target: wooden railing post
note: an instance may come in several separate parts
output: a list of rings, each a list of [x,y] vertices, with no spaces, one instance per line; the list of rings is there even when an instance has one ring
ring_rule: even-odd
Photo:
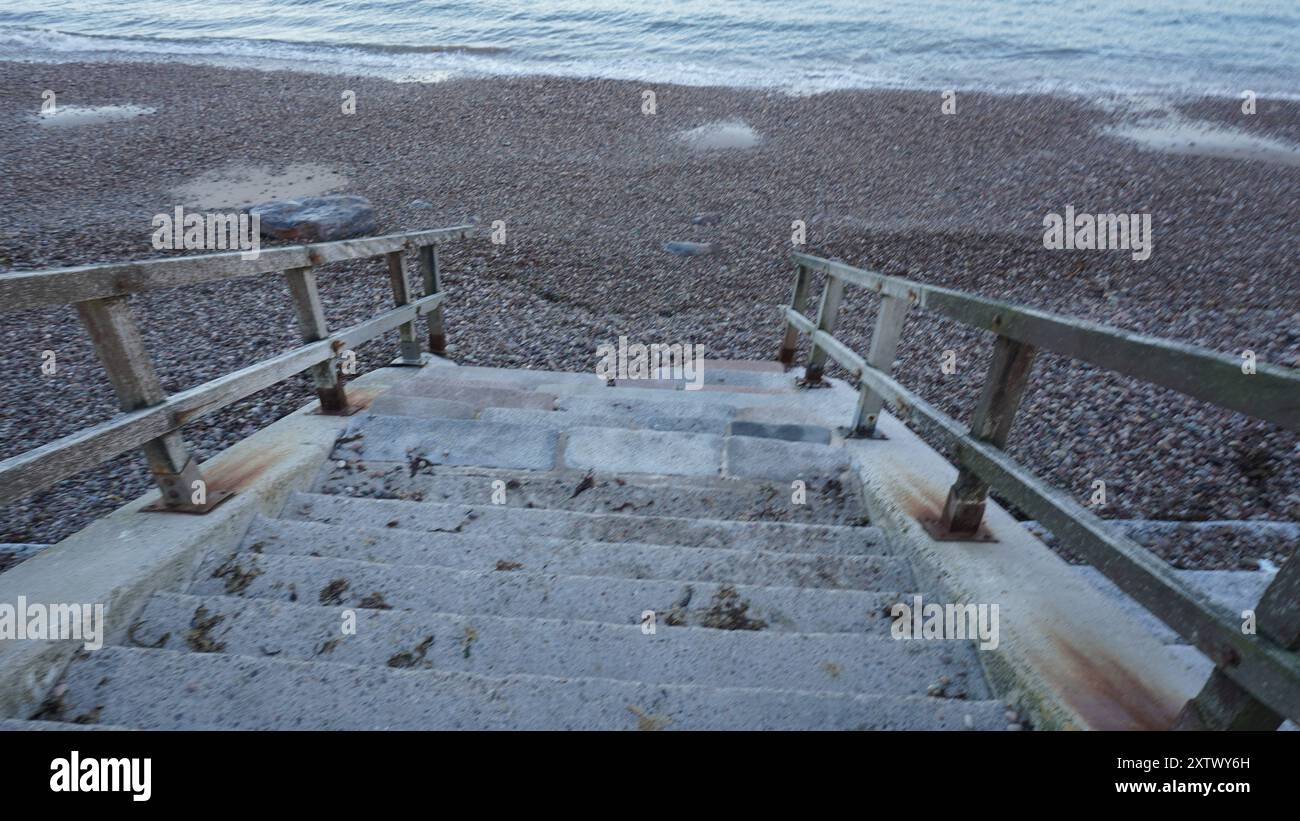
[[[910,301],[889,295],[883,295],[867,359],[869,365],[887,374],[891,372],[905,320],[910,308]],[[859,386],[859,395],[855,413],[847,434],[851,438],[870,438],[874,436],[879,414],[883,407],[883,398],[864,383]]]
[[[1217,666],[1198,695],[1187,702],[1174,725],[1177,730],[1234,730],[1267,731],[1277,730],[1284,717],[1259,701]],[[1300,552],[1295,552],[1286,562],[1264,592],[1255,610],[1258,633],[1288,650],[1300,650]]]
[[[425,295],[427,296],[442,292],[442,288],[438,248],[436,244],[420,246],[418,255]],[[428,316],[429,348],[434,355],[446,356],[446,342],[443,307],[439,305]]]
[[[828,274],[821,298],[817,320],[817,329],[832,336],[838,318],[844,287],[843,280],[832,274]],[[809,387],[821,385],[826,360],[828,355],[826,350],[814,341],[802,383]]]
[[[801,264],[796,264],[795,279],[790,305],[793,310],[802,314],[806,307],[810,274],[809,270]],[[799,329],[787,321],[783,321],[784,333],[782,344],[778,356],[778,361],[787,369],[792,366],[798,343],[799,335]]]
[[[972,437],[1001,449],[1005,445],[1014,421],[1014,417],[1026,389],[1036,350],[1033,346],[998,335],[995,344],[993,356],[974,415],[970,432]],[[978,532],[983,516],[989,485],[963,465],[957,480],[949,491],[938,526],[939,532],[947,536],[973,536]]]
[[[300,329],[301,339],[305,342],[314,342],[328,337],[328,328],[317,286],[315,272],[309,267],[289,269],[285,274]],[[336,359],[312,365],[311,370],[322,414],[346,415],[353,410],[349,405],[343,381],[335,366]]]
[[[159,404],[166,398],[138,329],[132,318],[127,295],[77,302],[77,310],[113,386],[121,409],[128,412]],[[180,433],[171,431],[140,446],[162,495],[159,505],[150,508],[193,513],[206,512],[231,494],[208,489],[197,463],[190,454]]]
[[[388,271],[396,305],[400,307],[411,303],[411,290],[406,268],[405,257],[403,251],[395,251],[387,254]],[[400,344],[400,357],[392,364],[419,366],[424,364],[420,343],[416,332],[415,321],[402,324],[399,328]]]

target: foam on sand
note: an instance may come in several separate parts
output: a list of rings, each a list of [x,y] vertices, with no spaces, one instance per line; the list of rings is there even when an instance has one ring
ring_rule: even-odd
[[[1180,115],[1174,114],[1162,117],[1142,119],[1106,129],[1105,134],[1133,142],[1147,149],[1171,153],[1262,162],[1300,167],[1300,146],[1278,139],[1254,135],[1237,129],[1208,122],[1191,120]]]
[[[693,148],[703,150],[736,149],[746,149],[754,147],[760,140],[759,135],[747,124],[742,121],[728,121],[707,124],[678,133],[678,138],[686,142]]]

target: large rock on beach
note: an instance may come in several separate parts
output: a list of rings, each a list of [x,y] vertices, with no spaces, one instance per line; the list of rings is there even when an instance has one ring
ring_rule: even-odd
[[[260,231],[262,235],[279,239],[307,242],[329,241],[371,234],[377,230],[373,206],[367,198],[355,195],[331,195],[270,201],[253,206],[249,209],[250,215],[260,215]]]
[[[714,244],[708,243],[700,243],[684,241],[670,241],[663,244],[664,250],[670,253],[682,256],[700,256],[712,254],[715,250]]]

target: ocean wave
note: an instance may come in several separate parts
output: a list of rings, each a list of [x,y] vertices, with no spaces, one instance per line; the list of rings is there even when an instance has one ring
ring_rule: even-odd
[[[322,24],[313,42],[215,35],[217,23],[207,18],[193,26],[194,36],[158,36],[132,33],[92,34],[5,22],[19,16],[0,11],[0,53],[11,59],[44,62],[167,62],[332,74],[362,74],[400,81],[435,82],[457,77],[545,75],[710,86],[766,88],[800,95],[868,88],[1040,93],[1088,97],[1122,94],[1237,97],[1245,87],[1264,97],[1300,99],[1293,66],[1273,66],[1268,54],[1253,55],[1249,66],[1231,62],[1240,52],[1236,46],[1215,57],[1196,57],[1172,66],[1159,51],[1148,48],[1092,47],[1054,41],[1031,32],[1002,30],[1000,21],[963,30],[946,21],[905,30],[897,20],[880,22],[871,37],[848,48],[830,48],[842,16],[822,31],[813,17],[786,13],[780,22],[799,28],[801,37],[756,36],[757,24],[768,18],[733,20],[738,14],[702,13],[685,19],[648,17],[645,10],[579,13],[563,4],[547,16],[521,9],[490,24],[414,28],[409,11],[396,42],[375,42],[387,29],[377,23]],[[397,13],[389,0],[370,0],[383,11]],[[585,37],[575,38],[566,30],[582,23]],[[510,31],[497,36],[492,26]]]

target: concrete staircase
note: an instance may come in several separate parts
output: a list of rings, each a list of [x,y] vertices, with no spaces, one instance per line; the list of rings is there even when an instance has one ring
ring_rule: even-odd
[[[374,400],[368,412],[354,417],[309,491],[294,494],[278,518],[256,518],[237,551],[207,554],[184,590],[157,593],[145,603],[124,643],[76,658],[30,725],[243,729],[1004,729],[1007,708],[992,697],[972,647],[958,642],[894,641],[888,606],[919,592],[909,564],[865,518],[837,436],[774,363],[716,362],[698,392],[670,379],[607,385],[593,375],[431,365]],[[792,504],[793,481],[806,483],[806,504]]]

